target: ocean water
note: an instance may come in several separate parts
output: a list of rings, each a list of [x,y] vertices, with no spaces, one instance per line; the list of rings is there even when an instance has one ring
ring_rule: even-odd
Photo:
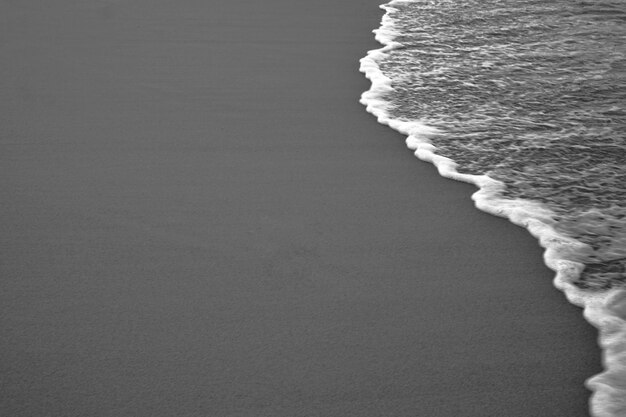
[[[605,371],[586,381],[591,392],[590,408],[592,416],[626,416],[626,0],[583,1],[569,0],[416,0],[396,1],[380,6],[387,11],[375,37],[384,46],[361,59],[361,69],[372,82],[372,88],[364,93],[361,100],[379,121],[407,135],[407,145],[422,159],[434,163],[442,175],[477,185],[480,189],[473,197],[478,208],[507,218],[530,231],[545,249],[545,263],[556,272],[554,283],[574,303],[584,308],[584,317],[598,329]]]

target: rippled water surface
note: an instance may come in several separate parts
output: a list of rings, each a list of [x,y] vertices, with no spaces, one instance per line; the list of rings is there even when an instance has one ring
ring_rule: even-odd
[[[450,158],[458,163],[460,173],[485,174],[506,184],[504,195],[508,198],[521,198],[542,203],[554,213],[555,229],[588,245],[577,257],[587,266],[575,285],[592,290],[623,286],[626,280],[626,1],[601,1],[457,0],[452,1],[432,1],[394,2],[388,13],[393,22],[394,40],[403,46],[391,50],[379,64],[383,74],[391,79],[393,89],[384,97],[392,118],[409,121],[419,120],[440,130],[430,140],[437,148],[437,153]]]

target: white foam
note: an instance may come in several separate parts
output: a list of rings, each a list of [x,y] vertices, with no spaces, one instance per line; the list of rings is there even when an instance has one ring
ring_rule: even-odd
[[[585,385],[593,392],[590,401],[590,410],[594,417],[626,417],[626,290],[615,290],[603,293],[584,291],[572,284],[584,269],[580,259],[591,250],[585,244],[560,234],[554,228],[554,214],[538,203],[526,200],[501,198],[504,184],[485,175],[475,175],[463,174],[456,171],[456,163],[451,159],[435,154],[436,147],[427,139],[439,130],[418,121],[407,121],[395,119],[389,116],[383,94],[393,90],[392,81],[381,72],[378,63],[391,51],[403,45],[394,41],[397,34],[390,13],[396,11],[393,5],[401,2],[395,0],[380,7],[388,12],[382,17],[381,28],[375,30],[375,37],[384,47],[369,52],[360,62],[360,69],[371,82],[371,88],[362,94],[360,102],[377,118],[378,122],[387,125],[407,136],[406,143],[419,159],[433,163],[441,176],[477,185],[479,189],[472,197],[477,208],[486,212],[509,219],[513,223],[526,228],[545,247],[544,260],[547,266],[556,272],[554,286],[563,291],[570,302],[584,309],[583,314],[586,320],[599,330],[599,344],[602,349],[604,371],[588,380]]]

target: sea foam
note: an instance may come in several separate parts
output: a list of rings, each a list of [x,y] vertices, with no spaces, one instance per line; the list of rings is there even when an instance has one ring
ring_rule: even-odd
[[[360,69],[371,82],[371,88],[363,93],[360,101],[378,121],[407,136],[406,143],[419,159],[432,163],[443,177],[474,184],[480,189],[471,196],[477,208],[494,215],[507,218],[513,223],[527,229],[545,249],[544,263],[556,273],[553,283],[555,287],[564,292],[570,302],[582,308],[585,319],[598,329],[604,369],[602,373],[587,379],[586,386],[591,390],[590,411],[594,417],[626,417],[626,290],[619,288],[607,291],[586,291],[573,284],[580,277],[585,265],[577,260],[590,249],[586,244],[559,233],[554,228],[556,214],[541,204],[530,200],[503,198],[504,184],[485,175],[475,175],[460,173],[456,170],[457,164],[449,158],[436,154],[436,148],[428,139],[438,133],[438,129],[420,121],[407,121],[391,117],[384,95],[393,90],[392,80],[385,76],[378,63],[393,50],[404,47],[394,39],[399,36],[389,12],[398,11],[393,6],[398,3],[408,3],[395,0],[380,7],[386,11],[379,28],[374,31],[376,40],[384,47],[369,52],[360,62]]]

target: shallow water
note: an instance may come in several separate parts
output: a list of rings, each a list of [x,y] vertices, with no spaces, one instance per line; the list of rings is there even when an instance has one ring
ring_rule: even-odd
[[[588,245],[590,249],[579,254],[579,260],[588,265],[577,283],[581,287],[606,288],[623,285],[626,276],[626,2],[521,1],[501,0],[478,1],[452,1],[394,3],[390,16],[399,35],[393,40],[403,45],[379,63],[382,72],[392,80],[393,90],[385,96],[390,116],[404,120],[418,120],[441,131],[429,138],[440,154],[454,160],[460,173],[485,174],[506,184],[504,196],[541,202],[554,212],[557,230]]]
[[[594,416],[626,416],[626,262],[626,1],[518,0],[478,0],[433,1],[394,1],[382,7],[387,11],[376,37],[385,47],[369,53],[362,61],[361,69],[372,82],[372,88],[362,96],[362,102],[382,122],[409,136],[407,143],[421,159],[435,163],[443,176],[474,183],[481,189],[473,197],[478,207],[527,228],[546,249],[545,263],[557,272],[554,285],[565,292],[570,301],[584,308],[585,318],[597,327],[606,371],[586,382],[594,392],[590,406]]]

